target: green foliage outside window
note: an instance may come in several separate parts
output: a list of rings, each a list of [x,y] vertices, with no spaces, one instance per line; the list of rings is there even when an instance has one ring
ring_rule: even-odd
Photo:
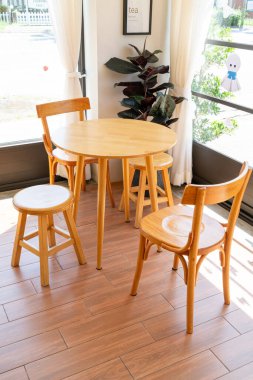
[[[195,75],[192,85],[192,90],[201,93],[224,100],[234,95],[227,91],[222,90],[221,86],[222,78],[217,74],[220,68],[224,66],[229,53],[233,51],[233,48],[210,45],[206,45],[205,50],[203,54],[204,62],[198,74]],[[228,123],[218,119],[221,112],[221,106],[217,103],[206,100],[199,97],[193,96],[193,100],[195,104],[195,117],[193,125],[193,136],[194,140],[203,143],[214,140],[223,134],[230,134],[238,125],[237,120],[230,119]],[[212,38],[229,41],[230,39],[231,29],[217,24],[217,18],[214,17],[210,27],[209,38]]]

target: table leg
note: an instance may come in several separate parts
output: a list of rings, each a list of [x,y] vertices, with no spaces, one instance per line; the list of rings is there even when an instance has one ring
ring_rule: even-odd
[[[130,183],[129,178],[129,162],[127,158],[123,158],[122,160],[123,174],[123,183],[124,201],[125,219],[126,222],[130,222],[130,217],[129,198]]]
[[[98,185],[97,208],[97,269],[100,270],[102,269],[102,251],[103,247],[104,227],[105,206],[106,188],[107,166],[107,161],[109,161],[105,158],[99,158],[98,161]]]
[[[157,211],[158,209],[158,204],[156,187],[156,183],[155,172],[153,162],[153,156],[151,155],[145,157],[146,161],[146,165],[148,182],[149,187],[150,199],[151,203],[152,211]]]
[[[78,210],[79,201],[80,197],[81,185],[84,167],[84,156],[78,156],[77,163],[76,173],[75,178],[74,195],[73,214],[74,220],[76,221]]]

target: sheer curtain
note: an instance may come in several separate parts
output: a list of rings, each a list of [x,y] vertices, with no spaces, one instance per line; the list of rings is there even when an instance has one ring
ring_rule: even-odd
[[[63,66],[65,70],[64,83],[63,99],[69,99],[83,96],[79,78],[81,73],[77,72],[81,38],[82,14],[82,0],[49,0],[49,7],[52,18],[55,31],[57,47],[61,60]],[[66,169],[61,165],[57,165],[57,174],[63,177],[67,177]],[[74,115],[67,115],[64,120],[68,123],[74,120]],[[86,165],[86,178],[90,179],[90,166]]]
[[[81,85],[80,86],[79,74],[77,71],[80,46],[81,36],[82,10],[82,0],[50,0],[49,4],[55,30],[57,47],[61,58],[62,64],[65,70],[65,84],[63,98],[73,98],[82,96]]]
[[[183,96],[187,99],[177,106],[173,117],[179,117],[179,121],[172,125],[177,134],[177,143],[173,150],[173,157],[174,161],[171,173],[171,180],[172,184],[179,186],[184,183],[190,183],[192,178],[192,119],[193,113],[191,95],[191,85],[193,78],[204,44],[208,29],[212,9],[214,0],[171,0],[170,33],[170,80],[175,86],[175,95],[179,96]]]

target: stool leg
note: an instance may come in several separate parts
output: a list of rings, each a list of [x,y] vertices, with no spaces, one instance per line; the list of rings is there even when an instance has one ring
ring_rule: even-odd
[[[167,199],[167,202],[168,206],[173,206],[174,204],[172,193],[170,181],[168,172],[168,168],[164,168],[162,171],[162,175],[164,187]]]
[[[55,233],[52,229],[53,226],[54,228],[54,222],[53,215],[51,214],[49,215],[48,216],[48,235],[49,247],[55,246],[56,244]]]
[[[84,254],[79,236],[77,230],[77,229],[71,212],[70,209],[63,211],[63,213],[69,232],[71,237],[73,241],[73,245],[78,259],[80,265],[84,264],[86,263],[86,259]]]
[[[40,270],[41,286],[45,286],[49,285],[49,281],[48,262],[48,254],[47,233],[47,220],[48,216],[46,215],[39,215],[38,218],[39,238],[39,242],[40,262]]]
[[[129,182],[130,190],[131,192],[131,187],[135,171],[135,170],[130,164],[129,166]],[[118,210],[121,211],[123,211],[124,207],[124,192],[122,192],[122,194]]]
[[[14,267],[19,266],[20,257],[22,248],[19,243],[23,238],[25,230],[26,221],[27,217],[27,214],[19,212],[18,219],[17,227],[16,232],[13,250],[12,257],[11,265]]]
[[[86,166],[84,162],[83,174],[81,186],[81,190],[84,191],[86,191]]]
[[[49,178],[50,184],[54,184],[55,178],[54,164],[55,162],[53,158],[49,157],[48,156],[49,168]]]
[[[74,189],[74,167],[72,166],[68,166],[68,180],[69,188],[73,193]]]
[[[110,179],[109,162],[108,160],[107,165],[107,173],[106,182],[106,186],[110,201],[112,209],[113,208],[115,208],[115,203],[112,191],[111,183]]]
[[[138,190],[138,195],[136,205],[135,225],[135,228],[139,228],[140,221],[142,217],[143,213],[144,202],[146,183],[147,174],[146,176],[146,170],[140,170],[140,174]]]

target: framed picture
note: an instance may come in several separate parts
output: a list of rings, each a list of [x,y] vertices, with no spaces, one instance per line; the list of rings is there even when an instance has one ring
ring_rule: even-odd
[[[123,7],[123,35],[151,35],[152,11],[152,0],[124,0]]]

